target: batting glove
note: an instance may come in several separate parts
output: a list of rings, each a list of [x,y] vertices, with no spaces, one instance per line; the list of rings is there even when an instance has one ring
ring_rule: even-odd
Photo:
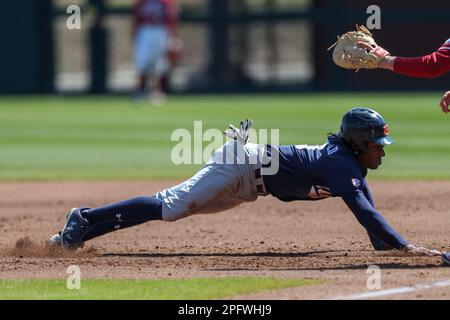
[[[402,251],[406,253],[410,253],[416,255],[420,255],[437,256],[441,256],[442,254],[442,252],[435,250],[429,249],[424,247],[418,246],[411,244],[409,244],[404,247],[403,247]]]
[[[244,120],[246,121],[241,121],[240,124],[240,128],[238,129],[231,124],[229,126],[230,129],[225,130],[224,133],[226,136],[238,141],[244,144],[246,144],[249,138],[250,129],[253,125],[253,121],[249,119]]]

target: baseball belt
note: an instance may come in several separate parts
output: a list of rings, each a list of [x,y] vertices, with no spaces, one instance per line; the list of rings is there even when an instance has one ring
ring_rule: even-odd
[[[258,196],[266,196],[269,194],[265,186],[263,177],[262,172],[262,168],[260,167],[256,169],[255,169],[254,173],[255,173],[256,188]],[[271,154],[271,145],[265,145],[265,156],[269,158],[270,160]],[[270,167],[271,163],[270,162],[266,163],[263,161],[262,167],[264,168],[266,167]]]

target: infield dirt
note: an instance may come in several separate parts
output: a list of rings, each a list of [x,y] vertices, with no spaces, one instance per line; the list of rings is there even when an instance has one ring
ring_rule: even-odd
[[[376,265],[381,269],[381,289],[415,285],[450,279],[450,268],[443,265],[439,257],[419,257],[407,256],[399,252],[376,252],[372,250],[368,237],[341,199],[330,199],[314,202],[299,202],[283,203],[272,197],[261,197],[256,201],[219,214],[197,215],[173,223],[156,221],[112,233],[88,242],[84,249],[75,253],[49,252],[43,245],[46,239],[63,227],[67,210],[76,206],[96,206],[140,195],[149,195],[180,182],[166,180],[157,182],[13,182],[0,184],[0,230],[3,234],[0,244],[0,279],[66,279],[66,268],[73,263],[81,268],[83,278],[132,279],[175,278],[237,276],[264,276],[324,279],[323,284],[236,297],[240,299],[328,299],[367,291],[367,266]],[[409,181],[405,182],[372,182],[371,186],[377,207],[387,220],[403,235],[413,243],[444,251],[450,250],[450,181]],[[450,285],[383,297],[391,299],[450,299]]]

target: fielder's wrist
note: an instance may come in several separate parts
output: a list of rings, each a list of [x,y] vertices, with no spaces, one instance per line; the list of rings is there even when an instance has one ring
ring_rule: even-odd
[[[378,64],[378,68],[387,69],[393,71],[394,69],[394,65],[396,57],[389,56],[385,56]]]

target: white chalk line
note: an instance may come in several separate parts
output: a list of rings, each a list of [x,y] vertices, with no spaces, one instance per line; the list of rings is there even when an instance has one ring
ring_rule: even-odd
[[[419,291],[428,290],[437,287],[445,287],[450,286],[450,280],[440,280],[440,281],[412,286],[407,286],[382,290],[364,292],[346,296],[339,296],[329,299],[332,300],[357,300],[374,298],[400,294],[405,293],[409,293]]]

